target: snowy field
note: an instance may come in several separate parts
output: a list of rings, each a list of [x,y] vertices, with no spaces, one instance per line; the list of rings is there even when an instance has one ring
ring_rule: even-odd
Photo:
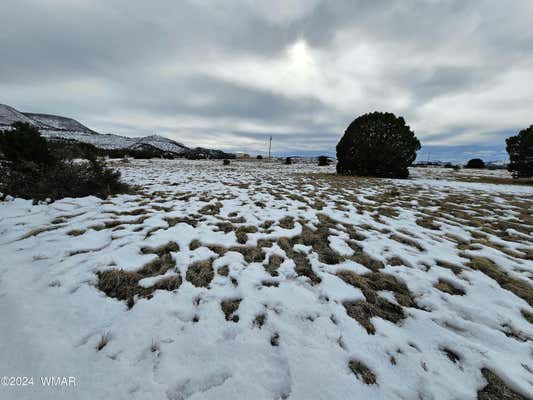
[[[479,172],[425,169],[412,170],[412,179],[402,181],[339,177],[332,174],[335,168],[301,164],[289,166],[259,162],[234,162],[225,168],[220,161],[154,161],[115,162],[127,182],[138,185],[137,194],[115,196],[104,201],[96,198],[64,199],[45,206],[18,199],[0,203],[0,376],[33,376],[33,386],[0,386],[0,399],[468,399],[533,398],[533,187],[454,181],[458,175],[477,174],[505,177],[506,171]],[[44,387],[40,376],[76,377],[76,386]]]

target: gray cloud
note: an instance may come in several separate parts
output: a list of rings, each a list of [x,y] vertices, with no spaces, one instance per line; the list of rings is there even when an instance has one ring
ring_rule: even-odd
[[[266,3],[249,0],[206,0],[133,2],[126,0],[96,0],[89,2],[66,0],[3,0],[0,33],[0,101],[26,111],[62,114],[77,118],[96,130],[135,136],[157,132],[192,145],[209,145],[229,149],[260,150],[271,133],[278,147],[287,151],[332,151],[348,123],[359,114],[377,109],[402,114],[424,143],[442,145],[501,144],[506,135],[531,124],[533,72],[533,28],[528,17],[533,14],[533,3],[528,0],[501,1],[428,0],[382,1],[360,0],[274,0]]]

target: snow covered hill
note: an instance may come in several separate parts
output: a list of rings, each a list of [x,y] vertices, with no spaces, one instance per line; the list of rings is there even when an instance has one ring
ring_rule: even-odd
[[[23,113],[26,117],[30,118],[33,122],[36,121],[49,129],[53,129],[60,130],[78,132],[83,132],[95,134],[96,133],[77,121],[73,119],[55,115],[44,114],[28,113]]]
[[[7,105],[0,104],[0,130],[10,126],[13,123],[18,121],[32,124],[40,128],[44,128],[45,126],[38,122],[33,120],[22,113],[11,107]]]
[[[138,151],[148,149],[152,151],[160,151],[163,153],[171,153],[175,155],[198,154],[200,153],[220,157],[225,157],[229,155],[218,150],[194,148],[190,148],[181,143],[175,141],[158,135],[152,135],[144,137],[129,137],[112,134],[101,134],[92,130],[79,122],[73,119],[61,116],[36,113],[23,113],[7,105],[0,104],[0,129],[6,129],[14,122],[19,121],[29,123],[39,128],[42,136],[52,140],[72,140],[93,145],[98,148],[108,150],[134,150]]]

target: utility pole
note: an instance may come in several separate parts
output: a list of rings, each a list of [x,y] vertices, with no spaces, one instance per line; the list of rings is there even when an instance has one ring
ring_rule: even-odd
[[[271,157],[271,148],[272,140],[272,136],[270,136],[269,143],[268,159],[270,163]]]

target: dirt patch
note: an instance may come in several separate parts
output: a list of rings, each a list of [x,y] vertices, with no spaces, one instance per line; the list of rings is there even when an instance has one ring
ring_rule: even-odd
[[[515,392],[506,385],[498,376],[488,369],[485,368],[481,370],[484,378],[487,382],[487,384],[482,390],[478,391],[477,396],[478,400],[527,400],[527,398]]]
[[[376,375],[363,363],[359,361],[355,360],[351,360],[348,364],[349,368],[356,377],[358,379],[368,385],[378,384],[377,383]]]
[[[438,282],[434,285],[434,287],[443,292],[447,293],[451,295],[458,295],[462,296],[466,294],[465,293],[461,288],[446,280],[439,278]]]
[[[221,308],[225,316],[225,319],[228,321],[238,322],[239,320],[239,316],[235,314],[239,307],[240,303],[243,299],[228,299],[230,300],[225,300],[221,302]]]
[[[199,261],[192,264],[188,267],[186,274],[186,280],[190,282],[197,287],[208,287],[212,280],[214,276],[214,271],[212,265],[214,259],[208,259],[210,260]]]

